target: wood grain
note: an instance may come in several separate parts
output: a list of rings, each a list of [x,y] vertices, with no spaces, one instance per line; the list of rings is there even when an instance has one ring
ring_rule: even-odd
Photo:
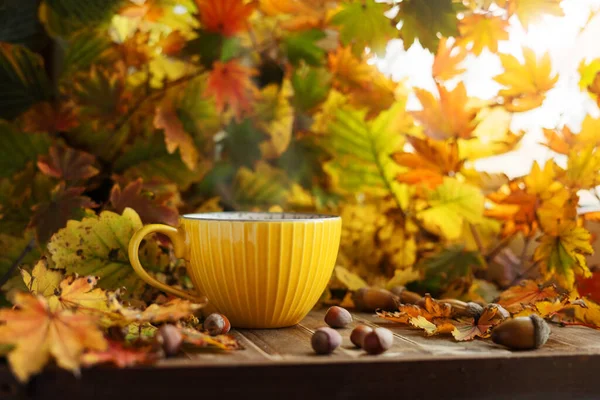
[[[353,323],[348,328],[338,330],[343,338],[343,345],[330,356],[317,356],[311,350],[310,339],[313,332],[324,324],[324,310],[314,310],[298,325],[290,328],[267,330],[246,329],[232,332],[245,349],[228,353],[204,351],[187,352],[180,358],[164,360],[154,367],[139,367],[122,370],[106,367],[98,367],[83,371],[80,378],[59,369],[50,369],[25,386],[17,385],[6,365],[0,367],[0,399],[105,399],[221,398],[232,396],[243,398],[305,399],[320,398],[330,399],[419,398],[536,399],[600,398],[600,382],[596,375],[600,369],[600,331],[579,327],[553,327],[551,338],[543,349],[527,352],[513,352],[495,345],[488,340],[456,342],[450,337],[427,337],[419,330],[385,321],[372,314],[355,313]],[[389,328],[394,332],[395,343],[389,351],[379,356],[369,356],[351,344],[349,337],[352,328],[361,323]]]

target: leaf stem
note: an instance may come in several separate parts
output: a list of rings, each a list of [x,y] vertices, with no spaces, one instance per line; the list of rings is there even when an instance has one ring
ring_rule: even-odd
[[[33,249],[35,244],[35,240],[36,239],[32,238],[16,260],[12,264],[9,269],[0,279],[0,287],[4,285],[10,278],[13,274],[16,269],[20,264],[29,252],[30,253]]]

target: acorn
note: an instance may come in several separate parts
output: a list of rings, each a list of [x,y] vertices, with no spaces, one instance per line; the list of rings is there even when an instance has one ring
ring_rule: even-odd
[[[337,328],[344,328],[352,322],[352,315],[345,309],[338,306],[334,306],[329,308],[325,315],[324,320],[330,327]]]
[[[551,329],[544,319],[535,314],[523,317],[517,317],[506,321],[493,329],[491,337],[493,342],[507,347],[514,350],[523,350],[536,349],[544,345],[548,339],[551,332]]]
[[[408,290],[403,286],[395,286],[390,289],[391,293],[399,298],[399,302],[402,304],[414,304],[420,300],[423,297],[417,293]]]
[[[370,333],[373,332],[373,328],[369,326],[365,325],[357,325],[352,331],[350,337],[351,342],[357,347],[362,348],[365,336]]]
[[[393,311],[398,309],[398,305],[400,301],[399,297],[384,289],[366,287],[355,291],[352,295],[352,299],[357,309],[364,311],[374,311],[378,309]]]
[[[231,325],[227,317],[221,314],[217,313],[213,313],[208,316],[203,323],[203,327],[211,336],[215,336],[223,334],[227,334],[231,328]]]
[[[477,318],[481,315],[483,311],[483,307],[477,303],[473,302],[469,302],[467,303],[459,300],[453,299],[444,299],[439,302],[447,304],[451,306],[452,313],[452,317],[468,317]]]
[[[336,348],[340,346],[342,342],[342,338],[340,334],[335,330],[331,328],[327,327],[323,327],[316,330],[313,335],[311,339],[311,344],[313,349],[316,353],[321,355],[328,354],[332,353]]]

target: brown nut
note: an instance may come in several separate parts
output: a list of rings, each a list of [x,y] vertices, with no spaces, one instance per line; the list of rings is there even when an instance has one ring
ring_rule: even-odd
[[[350,313],[345,309],[341,307],[337,306],[331,306],[328,310],[323,320],[330,326],[334,328],[343,328],[352,322],[352,317]]]
[[[468,317],[477,318],[481,315],[483,311],[483,307],[477,303],[471,302],[466,303],[462,301],[454,299],[444,299],[439,302],[447,304],[451,306],[452,317]]]
[[[397,309],[400,302],[398,296],[393,295],[392,293],[384,289],[374,288],[362,288],[353,293],[352,299],[357,309],[364,311],[374,311],[378,309],[392,311]]]
[[[183,338],[181,333],[179,329],[173,325],[167,324],[160,327],[156,335],[156,339],[161,346],[166,356],[169,357],[174,356],[178,354],[181,347]]]
[[[226,316],[218,313],[213,313],[208,316],[205,320],[203,324],[203,328],[212,336],[228,333],[231,327],[230,323]]]
[[[392,346],[393,342],[393,335],[391,331],[385,328],[380,327],[373,330],[373,332],[369,333],[364,337],[363,344],[363,349],[369,354],[375,355],[376,354],[380,354],[388,350]]]
[[[318,354],[328,354],[332,353],[335,349],[341,345],[342,339],[341,335],[333,329],[328,327],[323,327],[316,330],[313,335],[311,339],[311,344],[314,351]]]
[[[548,339],[551,332],[549,325],[538,315],[532,314],[531,316],[519,317],[508,320],[493,329],[491,337],[493,342],[515,350],[522,350],[535,349],[544,345]]]
[[[422,296],[417,293],[408,290],[403,286],[395,286],[390,289],[391,293],[399,298],[399,302],[402,304],[414,304],[420,300]]]
[[[369,326],[365,325],[357,325],[352,331],[350,337],[351,342],[357,347],[361,347],[362,349],[365,336],[370,333],[373,332],[373,328]]]

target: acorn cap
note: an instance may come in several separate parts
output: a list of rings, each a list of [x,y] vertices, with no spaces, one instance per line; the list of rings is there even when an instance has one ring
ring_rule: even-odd
[[[547,322],[536,314],[533,314],[529,316],[534,326],[535,338],[535,348],[538,348],[544,345],[547,341],[551,333],[551,329]]]

